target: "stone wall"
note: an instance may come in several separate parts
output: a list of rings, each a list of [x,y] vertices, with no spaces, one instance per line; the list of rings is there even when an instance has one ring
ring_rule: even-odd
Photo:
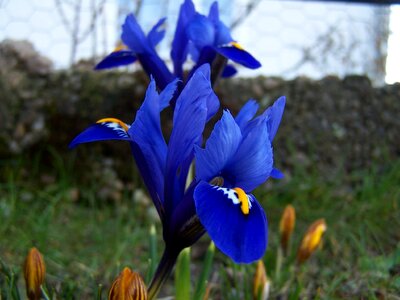
[[[287,107],[278,134],[274,143],[277,165],[287,172],[298,166],[316,170],[325,176],[334,175],[338,172],[367,168],[373,163],[386,164],[400,156],[400,84],[373,88],[368,78],[360,76],[349,76],[342,79],[335,77],[327,77],[317,81],[304,78],[298,78],[287,81],[280,78],[259,77],[255,78],[237,78],[220,81],[215,89],[223,102],[232,112],[236,112],[247,99],[252,98],[257,99],[264,108],[281,95],[287,96]],[[65,71],[54,71],[49,61],[36,53],[27,44],[16,46],[15,42],[5,41],[0,44],[0,159],[8,159],[21,154],[30,155],[41,149],[51,147],[64,155],[72,155],[66,148],[72,138],[87,126],[99,118],[114,116],[128,123],[133,120],[135,112],[141,103],[148,80],[144,74],[114,71],[96,72],[91,70],[91,65],[81,64]],[[106,157],[114,157],[117,166],[126,166],[125,155],[130,155],[128,147],[118,143],[108,143],[104,146],[94,145],[86,146],[83,157],[99,156]],[[167,133],[170,129],[171,124],[167,123],[163,128]]]

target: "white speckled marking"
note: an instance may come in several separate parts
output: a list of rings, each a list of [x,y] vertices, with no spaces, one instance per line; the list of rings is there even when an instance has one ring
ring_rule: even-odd
[[[239,200],[237,192],[233,189],[220,187],[218,186],[213,186],[218,190],[223,191],[226,196],[231,200],[233,204],[238,205],[236,204],[240,204],[240,200]],[[246,194],[249,205],[249,209],[251,209],[252,205],[251,201],[252,202],[253,200],[247,195]]]
[[[103,122],[99,124],[101,124],[113,130],[121,137],[125,138],[129,138],[129,136],[125,130],[122,126],[115,122]],[[127,125],[129,129],[130,126],[131,125]]]

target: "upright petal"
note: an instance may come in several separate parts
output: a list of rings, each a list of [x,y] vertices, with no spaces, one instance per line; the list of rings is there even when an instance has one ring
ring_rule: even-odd
[[[152,48],[155,48],[160,41],[164,38],[166,32],[165,29],[160,29],[164,24],[166,20],[166,18],[162,18],[156,23],[150,31],[147,36],[147,39],[149,43]]]
[[[129,126],[118,119],[110,118],[98,120],[98,123],[92,125],[85,130],[76,137],[74,139],[69,145],[70,150],[80,144],[85,143],[98,141],[109,140],[120,140],[129,141],[131,140],[129,134],[127,133]]]
[[[164,89],[168,83],[170,83],[174,78],[168,69],[163,60],[159,57],[154,48],[154,41],[160,37],[155,35],[155,33],[151,33],[152,38],[150,38],[150,43],[133,15],[129,15],[122,26],[123,30],[121,38],[125,45],[127,45],[135,54],[145,71],[149,76],[153,75],[155,77],[157,84],[160,89]]]
[[[222,118],[219,122],[217,122],[211,134],[206,143],[205,150],[198,147],[196,149],[196,178],[199,180],[209,181],[216,176],[220,176],[222,171],[226,165],[228,161],[230,161],[238,149],[239,148],[242,137],[239,126],[236,123],[232,116],[228,111],[224,111]]]
[[[185,0],[185,2],[181,5],[178,20],[174,37],[172,44],[171,56],[174,66],[174,72],[177,77],[182,78],[183,72],[182,68],[183,64],[186,60],[187,54],[188,38],[186,34],[186,27],[190,20],[194,17],[195,13],[195,9],[193,4],[191,0]]]
[[[235,118],[236,123],[238,124],[241,129],[243,129],[246,124],[255,116],[259,107],[258,103],[255,100],[251,99],[246,102],[246,103],[241,109]]]
[[[233,184],[240,187],[247,192],[250,192],[266,180],[271,174],[273,162],[273,154],[271,144],[268,135],[267,128],[263,122],[261,126],[257,126],[246,135],[242,141],[238,150],[227,165],[227,166],[224,170],[224,178],[226,178]]]
[[[279,127],[283,114],[285,106],[286,100],[287,99],[283,96],[276,100],[273,105],[266,110],[265,114],[267,115],[268,119],[267,123],[269,134],[270,140],[273,141]]]
[[[217,46],[225,45],[232,42],[234,40],[233,39],[230,33],[230,30],[223,22],[219,21],[216,24],[216,34],[214,42],[214,45]]]
[[[268,235],[267,222],[265,214],[262,208],[252,195],[245,195],[251,203],[251,207],[248,214],[244,214],[239,203],[235,199],[235,194],[231,189],[227,189],[216,187],[202,181],[196,188],[194,193],[194,197],[197,214],[202,224],[214,242],[217,248],[230,257],[237,263],[250,263],[261,258],[265,252],[267,245]]]
[[[195,44],[198,49],[200,49],[206,46],[213,46],[215,37],[215,28],[210,20],[206,17],[202,15],[197,13],[188,25],[186,32],[189,39],[191,41]]]
[[[161,111],[167,107],[168,106],[169,106],[171,100],[176,92],[177,88],[177,85],[180,80],[179,79],[175,79],[175,80],[168,84],[165,88],[160,94],[160,111]]]
[[[208,18],[215,24],[217,24],[218,21],[219,23],[219,9],[218,2],[216,1],[214,1],[210,7]]]
[[[173,121],[173,128],[169,143],[166,170],[166,182],[165,187],[166,207],[171,211],[181,199],[183,195],[188,169],[193,158],[194,146],[200,142],[207,117],[207,103],[209,98],[219,101],[211,88],[209,79],[205,76],[209,71],[209,66],[204,64],[193,76],[189,81],[181,93],[176,103]]]
[[[159,199],[163,202],[164,178],[164,171],[166,159],[167,147],[161,130],[160,117],[160,105],[159,96],[156,90],[155,81],[152,79],[147,90],[145,99],[141,107],[138,111],[135,119],[128,132],[132,139],[139,147],[143,155],[147,165],[150,178],[144,178],[145,182],[153,188],[155,189]]]
[[[122,33],[121,37],[124,44],[128,46],[135,54],[140,53],[147,52],[151,51],[148,41],[142,29],[138,23],[135,17],[131,14],[126,17],[124,24],[122,26]]]

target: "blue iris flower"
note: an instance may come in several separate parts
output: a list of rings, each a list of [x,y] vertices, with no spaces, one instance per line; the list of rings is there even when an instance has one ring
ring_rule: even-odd
[[[162,27],[166,18],[161,19],[150,31],[147,37],[132,14],[127,17],[122,27],[122,38],[123,45],[104,58],[96,67],[96,69],[106,69],[129,64],[138,60],[148,75],[155,78],[159,88],[163,89],[176,77],[183,79],[183,66],[189,55],[194,62],[194,67],[189,73],[188,80],[197,68],[206,63],[212,64],[212,85],[219,76],[228,77],[236,74],[236,69],[231,65],[227,65],[227,61],[231,60],[248,68],[255,69],[262,65],[250,53],[245,50],[233,39],[227,26],[220,20],[219,15],[218,2],[213,2],[208,16],[203,15],[196,12],[193,2],[189,0],[185,0],[180,9],[176,29],[172,43],[171,56],[174,72],[170,71],[163,60],[158,55],[155,48],[165,35],[165,31]]]
[[[164,238],[167,244],[174,243],[173,247],[178,251],[192,244],[205,231],[201,229],[197,234],[189,235],[187,241],[182,235],[186,232],[181,232],[181,228],[177,228],[176,222],[172,222],[175,209],[190,190],[185,190],[186,181],[191,163],[194,157],[194,145],[200,145],[205,124],[218,110],[220,102],[210,86],[210,69],[208,65],[203,65],[192,77],[177,98],[174,112],[173,127],[168,146],[162,134],[160,118],[160,112],[167,107],[176,90],[177,80],[170,82],[161,93],[157,93],[155,80],[151,79],[144,101],[137,113],[134,122],[129,125],[115,118],[105,118],[98,121],[80,134],[70,143],[70,149],[82,143],[106,140],[122,140],[130,143],[135,162],[157,210],[164,228]],[[190,217],[185,215],[175,220],[189,221]]]
[[[221,63],[221,67],[225,67],[222,74],[226,77],[234,75],[237,71],[230,65],[226,66],[227,59],[231,60],[248,68],[255,69],[261,66],[260,62],[257,60],[238,43],[231,37],[230,30],[220,19],[219,14],[218,2],[214,2],[211,6],[208,16],[197,13],[194,8],[191,0],[187,0],[182,4],[179,16],[177,28],[172,46],[171,56],[174,63],[174,68],[175,72],[178,76],[182,74],[182,62],[184,62],[188,53],[196,63],[195,68],[205,63],[216,64]],[[221,62],[218,58],[224,58]]]
[[[267,228],[267,221],[264,211],[251,192],[270,177],[273,172],[273,154],[271,142],[275,135],[280,122],[285,104],[285,98],[282,97],[261,115],[253,119],[258,106],[254,101],[249,101],[235,119],[228,111],[224,111],[222,118],[215,126],[204,148],[196,147],[196,178],[199,182],[194,191],[194,200],[198,217],[217,247],[236,262],[248,263],[260,259],[266,250],[268,229]]]

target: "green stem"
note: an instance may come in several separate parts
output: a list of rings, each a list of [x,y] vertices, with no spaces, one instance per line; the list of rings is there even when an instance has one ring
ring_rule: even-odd
[[[151,282],[148,289],[148,299],[150,300],[155,299],[160,290],[162,286],[168,278],[172,271],[175,264],[180,251],[172,251],[167,246],[164,251],[163,255]]]
[[[278,247],[277,254],[276,264],[276,268],[275,273],[276,281],[279,281],[280,279],[281,270],[283,261],[283,251],[281,247]]]

